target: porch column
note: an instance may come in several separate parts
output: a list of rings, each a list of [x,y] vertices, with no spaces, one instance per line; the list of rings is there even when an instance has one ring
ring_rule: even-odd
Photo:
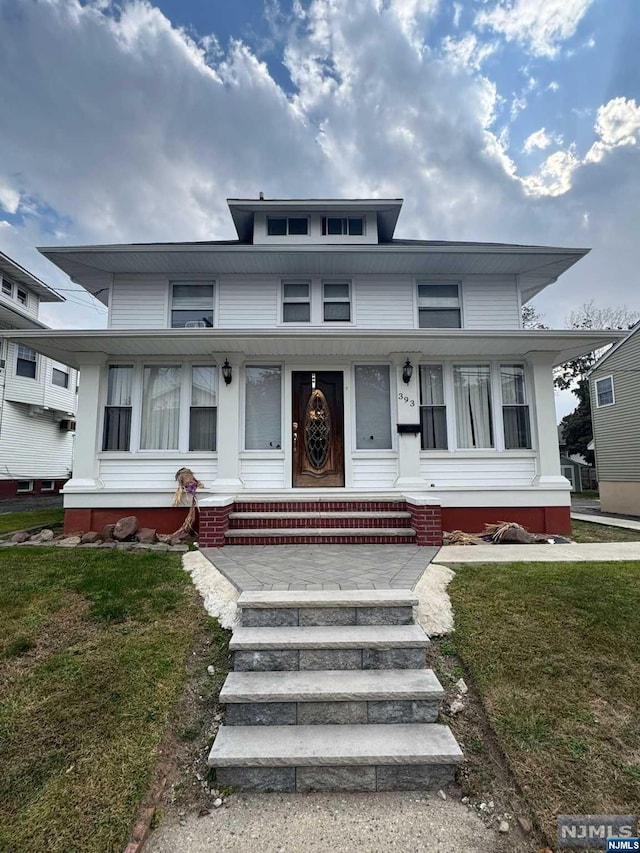
[[[98,444],[102,414],[101,405],[101,390],[103,378],[103,369],[108,357],[103,354],[85,354],[79,368],[79,385],[77,407],[77,425],[73,448],[72,478],[64,485],[64,493],[102,488],[103,484],[99,477]]]
[[[396,406],[392,408],[392,417],[396,417],[396,423],[392,423],[392,429],[396,430],[396,424],[407,424],[419,427],[420,422],[419,393],[419,362],[421,357],[420,353],[404,353],[392,355],[396,378]],[[427,485],[420,474],[420,433],[419,429],[414,433],[397,433],[398,449],[398,475],[394,484],[395,488],[426,489]],[[402,378],[403,368],[408,357],[413,367],[413,372],[409,383],[405,383]]]
[[[559,451],[557,435],[556,414],[553,381],[553,357],[548,353],[532,353],[529,357],[533,381],[534,406],[538,453],[538,472],[533,485],[561,488],[569,488],[569,483],[561,474]]]
[[[217,476],[213,484],[215,491],[233,491],[244,488],[244,484],[240,478],[240,450],[241,446],[240,425],[240,393],[242,377],[240,368],[243,358],[239,355],[229,355],[228,359],[232,370],[232,378],[228,386],[220,375],[220,380],[218,400],[218,434],[217,441],[218,463]]]

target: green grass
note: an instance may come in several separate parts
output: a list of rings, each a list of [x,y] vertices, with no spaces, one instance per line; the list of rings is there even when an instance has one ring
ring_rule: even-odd
[[[15,548],[3,553],[0,577],[0,829],[0,851],[14,853],[122,853],[139,803],[153,778],[158,746],[186,681],[185,663],[197,637],[209,624],[187,575],[182,571],[178,555],[150,553],[138,555],[128,553]],[[216,643],[226,643],[226,632],[218,632]]]
[[[599,492],[596,490],[586,490],[582,492],[572,492],[572,499],[599,499]]]
[[[481,693],[487,713],[518,780],[549,836],[555,836],[555,814],[626,814],[637,812],[640,774],[640,563],[592,563],[461,565],[450,587],[456,621],[455,647]]]
[[[61,508],[45,508],[41,509],[25,510],[18,512],[0,513],[0,536],[16,531],[38,526],[52,526],[62,524],[64,516],[64,510]]]
[[[572,531],[571,537],[580,543],[601,542],[624,542],[629,541],[640,542],[640,531],[588,522],[580,521],[571,519]]]

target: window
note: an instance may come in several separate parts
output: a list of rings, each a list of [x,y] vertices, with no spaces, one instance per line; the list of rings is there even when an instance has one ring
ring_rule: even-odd
[[[210,282],[183,282],[172,284],[171,300],[171,328],[201,328],[213,326],[214,310],[214,284]]]
[[[189,451],[215,451],[217,434],[217,395],[218,373],[217,367],[212,365],[205,366],[193,365],[191,373],[191,393],[189,439]]]
[[[343,282],[323,282],[323,318],[325,322],[349,322],[351,318],[350,291],[350,284],[347,280]]]
[[[608,376],[595,381],[596,399],[596,404],[597,408],[613,405],[615,401],[614,392],[613,376]]]
[[[18,481],[17,486],[17,493],[24,493],[33,492],[34,488],[34,480],[28,481]]]
[[[130,447],[132,402],[133,367],[129,365],[112,365],[108,367],[107,384],[107,397],[104,416],[103,443],[102,447],[103,451],[128,451]]]
[[[12,282],[2,277],[2,293],[8,296],[13,297],[13,286]]]
[[[392,448],[391,433],[390,394],[390,374],[389,367],[385,365],[377,366],[362,365],[355,368],[356,426],[356,449],[388,449]]]
[[[500,365],[500,375],[502,399],[504,434],[505,449],[531,449],[531,443],[530,420],[526,394],[525,370],[522,365]]]
[[[21,305],[27,306],[28,302],[28,295],[26,291],[19,288],[17,288],[16,295],[17,300]]]
[[[281,368],[277,366],[247,366],[245,372],[246,391],[245,398],[245,449],[250,450],[272,450],[281,448]]]
[[[309,234],[309,221],[307,217],[267,217],[267,232],[268,236],[305,235]]]
[[[143,378],[142,417],[140,448],[144,450],[178,450],[181,376],[181,367],[177,365],[154,365],[143,367]]]
[[[41,492],[45,492],[54,491],[55,485],[54,480],[42,480],[40,488]]]
[[[69,384],[69,373],[63,370],[53,367],[52,370],[52,384],[64,388],[68,388]]]
[[[363,217],[352,217],[348,218],[330,217],[322,217],[322,236],[342,236],[346,235],[353,236],[364,236],[364,221]]]
[[[287,282],[283,284],[283,322],[288,323],[306,323],[310,322],[310,314],[311,310],[310,297],[310,282]]]
[[[30,348],[19,344],[17,350],[16,371],[16,375],[27,378],[36,379],[37,361],[37,354]]]
[[[459,283],[435,282],[418,282],[418,304],[419,328],[461,328],[461,316],[459,290]]]
[[[443,369],[442,365],[420,365],[420,412],[421,434],[421,446],[423,450],[442,449],[447,449],[448,445],[447,434],[447,422],[444,392]]]
[[[494,446],[491,392],[490,369],[489,365],[454,365],[454,389],[457,444],[458,448],[488,448]]]

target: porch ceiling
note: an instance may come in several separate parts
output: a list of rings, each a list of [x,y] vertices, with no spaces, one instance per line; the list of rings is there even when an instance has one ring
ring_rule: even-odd
[[[317,329],[304,331],[285,329],[265,330],[166,329],[162,330],[93,330],[74,332],[62,330],[0,332],[0,336],[26,344],[38,352],[64,363],[78,368],[101,357],[225,357],[237,354],[248,357],[278,358],[291,356],[352,357],[388,356],[393,353],[421,353],[425,358],[462,357],[522,357],[535,353],[547,353],[555,365],[619,340],[625,335],[624,331],[515,330],[511,331],[427,330],[333,330]]]

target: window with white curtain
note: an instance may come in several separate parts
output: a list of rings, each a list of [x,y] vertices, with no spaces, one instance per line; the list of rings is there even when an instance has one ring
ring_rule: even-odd
[[[171,328],[205,328],[213,326],[214,312],[214,286],[213,282],[188,281],[171,284]]]
[[[447,421],[444,391],[443,366],[439,364],[420,365],[420,405],[421,427],[421,446],[423,450],[440,449],[447,449],[448,445],[447,436]]]
[[[281,366],[247,366],[245,370],[245,449],[250,450],[281,450]]]
[[[143,386],[141,432],[140,448],[144,450],[157,450],[178,449],[181,376],[181,367],[177,365],[155,365],[143,367]]]
[[[356,429],[356,449],[392,449],[391,429],[390,398],[390,371],[388,365],[360,365],[355,367]]]
[[[491,371],[489,365],[457,365],[453,367],[454,375],[454,391],[457,444],[458,448],[489,448],[494,446],[491,388]]]
[[[505,449],[531,449],[531,440],[530,421],[526,390],[525,370],[523,365],[501,364],[500,371],[504,433]]]
[[[213,365],[193,365],[191,371],[191,392],[189,442],[189,451],[215,451],[217,435],[217,398],[218,368]]]
[[[107,375],[107,397],[104,416],[103,443],[101,448],[105,451],[129,451],[130,447],[132,406],[133,365],[109,365]]]

